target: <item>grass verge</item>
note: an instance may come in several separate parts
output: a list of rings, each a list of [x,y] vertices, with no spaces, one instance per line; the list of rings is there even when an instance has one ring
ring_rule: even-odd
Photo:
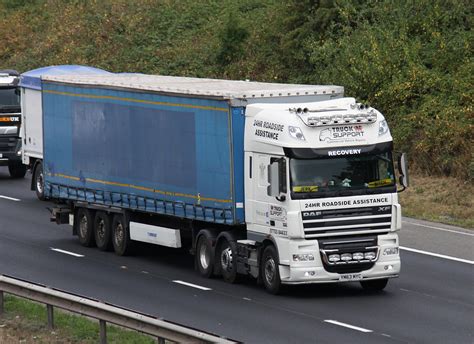
[[[403,215],[405,216],[460,226],[466,228],[474,229],[474,185],[470,180],[464,181],[449,177],[427,177],[415,175],[410,177],[410,187],[399,195]]]
[[[48,330],[47,324],[46,306],[24,299],[15,297],[10,295],[5,295],[5,313],[0,319],[0,343],[4,344],[17,343],[27,344],[31,343],[40,344],[71,344],[73,343],[90,344],[99,342],[99,326],[98,321],[81,316],[66,313],[56,308],[54,314],[54,322],[55,326],[54,330]],[[107,325],[107,337],[109,343],[152,344],[157,340],[141,333]]]

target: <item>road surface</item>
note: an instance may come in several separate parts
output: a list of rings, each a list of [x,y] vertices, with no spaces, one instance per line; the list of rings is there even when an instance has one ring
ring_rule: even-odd
[[[145,245],[140,246],[140,254],[133,257],[119,257],[114,254],[80,246],[69,225],[59,226],[49,221],[48,202],[40,202],[29,188],[30,177],[20,180],[10,180],[6,169],[0,166],[0,273],[101,300],[248,343],[474,343],[474,232],[454,227],[404,218],[404,226],[400,233],[402,250],[402,270],[400,278],[391,280],[383,293],[369,293],[362,290],[358,283],[339,285],[317,285],[292,287],[284,296],[271,296],[250,279],[235,285],[228,284],[219,279],[205,279],[197,275],[193,269],[193,258],[184,251]]]

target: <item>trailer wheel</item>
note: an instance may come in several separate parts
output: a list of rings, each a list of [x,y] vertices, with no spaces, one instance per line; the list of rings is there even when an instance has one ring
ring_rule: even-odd
[[[123,215],[116,214],[113,218],[112,225],[112,242],[115,253],[120,256],[125,256],[131,254],[131,242],[128,223],[126,222]]]
[[[212,245],[212,238],[210,232],[204,229],[200,235],[198,241],[196,245],[196,249],[195,260],[196,267],[200,275],[207,278],[211,277],[213,273],[215,261],[214,260],[214,251]]]
[[[25,176],[27,169],[26,165],[24,165],[20,163],[12,163],[8,165],[9,172],[11,177],[16,179],[23,178]]]
[[[280,276],[279,271],[279,262],[277,253],[273,245],[268,245],[264,250],[262,256],[260,271],[263,281],[265,287],[268,292],[272,294],[279,294],[282,288]]]
[[[34,189],[36,193],[37,198],[42,201],[45,200],[44,191],[44,185],[43,168],[42,163],[37,163],[34,174],[33,178],[34,184]]]
[[[383,279],[369,280],[365,281],[361,281],[360,283],[363,289],[369,291],[381,291],[387,286],[388,282],[388,277]]]
[[[217,254],[216,259],[219,259],[219,269],[225,282],[234,283],[238,282],[237,265],[237,255],[236,246],[235,242],[231,241],[230,242],[226,239],[223,239],[219,245],[219,249],[217,250]]]
[[[93,218],[90,210],[83,208],[79,208],[77,211],[77,222],[76,222],[79,241],[83,246],[89,247],[93,246],[95,242],[94,239],[93,222]]]
[[[99,249],[103,251],[108,251],[111,247],[111,221],[110,216],[106,213],[101,211],[97,211],[95,216],[94,223],[94,235],[96,244]]]

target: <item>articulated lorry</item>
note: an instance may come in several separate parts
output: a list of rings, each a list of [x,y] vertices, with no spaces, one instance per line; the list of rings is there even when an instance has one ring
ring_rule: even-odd
[[[357,281],[366,289],[382,290],[390,278],[398,276],[400,269],[399,242],[397,232],[401,227],[401,210],[398,202],[392,139],[386,120],[379,111],[343,96],[343,88],[338,86],[297,85],[144,75],[47,76],[42,77],[44,194],[57,203],[52,212],[52,221],[71,224],[82,245],[114,250],[119,255],[127,255],[137,241],[177,248],[188,247],[195,256],[196,270],[203,276],[221,275],[226,282],[234,282],[242,275],[254,276],[270,293],[278,293],[284,285]],[[406,162],[400,158],[401,184],[407,186]]]
[[[13,70],[0,70],[0,166],[8,166],[9,172],[12,178],[23,178],[26,173],[26,166],[22,165],[21,154],[21,141],[20,137],[21,117],[20,101],[19,76],[18,72]]]

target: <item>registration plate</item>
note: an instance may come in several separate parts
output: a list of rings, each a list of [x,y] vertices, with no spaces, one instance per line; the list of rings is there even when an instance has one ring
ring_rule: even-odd
[[[339,280],[342,281],[355,281],[360,280],[362,279],[362,275],[360,273],[357,273],[353,274],[343,274],[339,276]]]

